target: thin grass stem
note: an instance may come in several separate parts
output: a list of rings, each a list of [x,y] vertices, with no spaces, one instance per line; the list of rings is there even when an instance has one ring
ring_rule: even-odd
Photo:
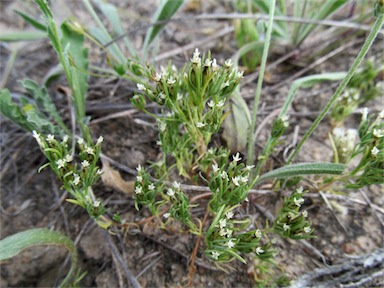
[[[377,18],[371,31],[361,49],[358,55],[355,59],[345,78],[344,78],[327,104],[308,130],[305,134],[295,150],[288,160],[287,164],[291,163],[302,147],[303,145],[316,128],[326,115],[349,82],[352,77],[358,68],[372,45],[380,30],[384,23],[384,14],[380,14]]]
[[[269,49],[270,44],[273,25],[274,14],[275,8],[275,0],[271,0],[270,3],[269,18],[266,35],[261,62],[260,68],[260,72],[259,76],[256,90],[251,121],[251,126],[249,132],[248,139],[247,164],[251,166],[254,161],[254,153],[255,141],[253,135],[255,131],[256,122],[258,106],[262,88],[263,81],[267,60]]]

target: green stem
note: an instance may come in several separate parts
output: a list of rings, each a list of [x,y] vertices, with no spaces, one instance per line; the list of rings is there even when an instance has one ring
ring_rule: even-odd
[[[305,142],[323,119],[349,82],[363,60],[369,49],[372,45],[382,26],[384,22],[384,14],[380,14],[377,18],[371,31],[366,40],[359,53],[347,74],[327,104],[311,126],[301,140],[294,152],[288,160],[287,164],[291,163]]]
[[[265,71],[268,54],[271,38],[273,23],[275,7],[275,0],[271,0],[269,14],[269,18],[267,30],[260,67],[260,71],[256,90],[253,108],[251,126],[249,131],[248,140],[247,164],[252,165],[254,161],[254,155],[255,141],[253,136],[255,131],[256,122],[258,106],[261,93],[263,80]]]

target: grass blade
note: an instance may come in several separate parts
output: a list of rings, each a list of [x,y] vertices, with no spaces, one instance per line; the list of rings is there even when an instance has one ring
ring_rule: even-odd
[[[160,22],[168,20],[173,16],[180,7],[183,4],[184,0],[163,0],[160,5],[155,14],[153,18],[153,22]],[[164,28],[165,24],[156,24],[158,25],[151,26],[147,31],[143,47],[144,55],[147,55],[147,53],[149,46],[163,28]]]
[[[344,164],[324,163],[301,163],[299,164],[295,164],[282,167],[266,173],[259,177],[255,184],[259,184],[269,179],[279,178],[283,178],[304,175],[316,174],[314,175],[323,174],[341,174],[344,169]]]
[[[0,34],[0,41],[5,42],[12,42],[27,41],[31,41],[40,40],[46,38],[46,34],[38,31],[31,31],[25,32],[27,31],[22,31],[18,32],[15,32],[3,34]]]
[[[33,18],[30,17],[24,13],[18,10],[14,10],[14,12],[23,18],[25,22],[26,22],[35,28],[43,32],[47,31],[46,30],[46,28],[44,24],[38,21]]]
[[[67,237],[57,232],[48,230],[48,229],[39,228],[37,229],[32,229],[14,234],[5,238],[0,241],[0,261],[6,260],[11,258],[17,255],[26,249],[34,246],[43,245],[57,245],[65,247],[69,251],[71,255],[72,261],[70,270],[60,286],[61,287],[65,286],[72,276],[77,264],[77,253],[76,248],[73,242]]]
[[[117,37],[118,36],[125,34],[125,32],[122,26],[119,15],[118,15],[116,7],[112,4],[103,2],[98,0],[94,0],[94,1],[99,8],[101,12],[105,15],[112,25],[112,28]],[[135,57],[138,57],[137,52],[133,46],[130,42],[128,36],[123,37],[123,41],[126,46],[131,54]]]

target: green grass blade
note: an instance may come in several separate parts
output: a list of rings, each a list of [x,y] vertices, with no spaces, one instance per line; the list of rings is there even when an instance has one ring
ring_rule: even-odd
[[[306,77],[300,78],[294,81],[291,86],[287,97],[286,99],[279,115],[282,116],[286,114],[293,100],[296,95],[297,90],[301,88],[307,88],[311,87],[316,84],[319,83],[326,81],[334,81],[341,80],[345,77],[347,73],[345,72],[335,72],[333,73],[327,73],[315,75],[308,76]]]
[[[255,184],[259,184],[269,179],[291,177],[303,175],[318,174],[341,174],[344,169],[344,164],[324,163],[301,163],[299,164],[295,164],[282,167],[266,173],[259,177]]]
[[[25,22],[26,22],[35,28],[41,31],[45,32],[46,30],[46,28],[44,24],[40,22],[35,19],[30,17],[24,13],[18,10],[14,10],[14,12],[23,18]]]
[[[254,154],[255,141],[254,136],[256,125],[257,112],[260,99],[261,95],[262,87],[266,65],[269,52],[269,46],[270,46],[273,23],[275,8],[276,0],[271,0],[270,3],[268,24],[267,28],[266,37],[264,44],[258,80],[255,94],[250,128],[248,132],[248,138],[247,161],[247,165],[252,165],[255,159]]]
[[[5,42],[12,42],[27,41],[31,41],[40,40],[46,38],[46,34],[38,31],[18,31],[20,32],[15,32],[3,34],[0,34],[0,41]]]
[[[112,38],[104,25],[90,3],[89,0],[83,0],[83,3],[87,10],[89,12],[99,28],[97,29],[92,29],[91,34],[103,45],[112,42]],[[114,44],[109,45],[107,49],[119,64],[123,63],[126,64],[126,59],[124,55],[116,44],[117,43],[112,43]],[[95,31],[97,31],[97,35],[94,35]]]
[[[316,8],[311,10],[316,10],[310,18],[313,20],[324,20],[334,12],[340,8],[346,3],[349,1],[347,0],[329,0],[321,2],[321,8],[318,12]],[[307,24],[300,29],[298,33],[298,39],[296,43],[293,44],[300,45],[306,38],[317,26],[313,24]]]
[[[118,15],[116,7],[113,4],[109,3],[105,3],[99,0],[94,0],[94,1],[99,8],[101,12],[105,15],[112,25],[113,32],[118,36],[125,34],[125,32],[122,26],[119,15]],[[132,56],[137,57],[137,52],[136,50],[131,43],[128,36],[125,36],[123,39],[124,44],[125,44]]]
[[[325,106],[322,111],[305,134],[288,160],[288,163],[291,163],[306,141],[326,115],[336,101],[340,96],[343,91],[360,65],[373,43],[377,36],[380,30],[384,23],[384,13],[378,16],[373,26],[371,31],[362,47],[349,70],[346,76],[345,76],[340,84],[331,98]]]
[[[157,22],[169,20],[176,12],[180,7],[183,4],[184,0],[163,0],[160,5],[155,14],[153,18],[153,22]],[[163,28],[164,28],[165,24],[156,24],[158,25],[151,26],[147,31],[144,43],[143,50],[146,56],[149,46]]]
[[[32,229],[14,234],[5,238],[0,241],[0,261],[6,260],[11,258],[17,255],[26,249],[34,246],[43,245],[57,245],[65,247],[69,251],[71,255],[72,261],[70,270],[60,286],[63,287],[70,279],[72,275],[75,270],[77,263],[77,253],[76,248],[73,242],[67,237],[57,232],[48,230],[48,229],[39,228],[37,229]]]

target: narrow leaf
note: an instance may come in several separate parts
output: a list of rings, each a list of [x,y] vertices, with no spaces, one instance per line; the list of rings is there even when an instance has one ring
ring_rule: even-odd
[[[163,1],[162,1],[153,18],[152,17],[153,22],[157,22],[169,20],[176,12],[180,7],[183,4],[184,0],[165,0]],[[164,28],[165,24],[156,24],[158,25],[151,26],[148,30],[146,34],[146,36],[144,44],[144,51],[148,51],[149,46],[163,28]]]
[[[266,173],[260,177],[256,182],[257,185],[266,180],[276,178],[283,178],[303,175],[318,174],[341,174],[344,169],[344,164],[324,163],[301,163],[299,164],[295,164],[282,167]]]
[[[33,18],[32,18],[24,13],[18,10],[14,10],[14,12],[23,18],[25,22],[26,22],[35,28],[41,31],[46,32],[46,26],[42,23],[38,21]]]
[[[15,32],[4,34],[0,34],[0,41],[5,42],[12,42],[27,41],[31,41],[40,40],[46,38],[46,34],[38,31],[27,31],[29,32],[23,31],[19,31],[21,32]]]
[[[77,264],[77,253],[76,248],[74,244],[70,239],[63,235],[57,232],[42,228],[32,229],[25,231],[9,236],[5,238],[0,241],[0,261],[6,260],[13,257],[17,255],[24,250],[31,247],[39,245],[57,245],[65,247],[70,252],[72,259],[71,267],[66,277],[63,281],[60,286],[63,287],[72,276]]]

